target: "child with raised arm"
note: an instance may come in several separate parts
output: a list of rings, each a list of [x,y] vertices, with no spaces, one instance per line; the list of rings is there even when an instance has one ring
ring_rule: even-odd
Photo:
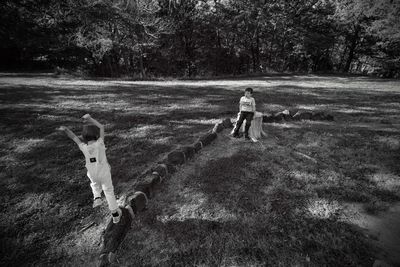
[[[106,157],[104,141],[104,126],[94,119],[88,114],[87,114],[82,117],[84,120],[83,132],[82,133],[83,143],[69,128],[62,126],[58,129],[68,134],[66,135],[73,140],[78,146],[85,156],[86,162],[87,175],[91,182],[91,186],[94,198],[93,207],[94,208],[101,205],[101,192],[104,191],[108,206],[112,214],[113,222],[117,224],[120,220],[122,213],[121,209],[118,207],[114,193],[114,189],[111,177],[111,169]]]
[[[233,137],[239,138],[239,130],[244,120],[246,120],[245,129],[245,138],[246,140],[250,140],[249,134],[249,130],[255,111],[256,111],[255,100],[252,96],[253,92],[253,88],[246,88],[244,94],[241,98],[239,102],[239,108],[240,112],[238,122],[237,120],[236,125],[232,133]]]

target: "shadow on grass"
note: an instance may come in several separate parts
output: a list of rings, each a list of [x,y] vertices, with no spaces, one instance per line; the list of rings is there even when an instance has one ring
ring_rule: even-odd
[[[399,152],[396,132],[377,131],[339,123],[317,124],[313,122],[296,122],[294,127],[282,131],[281,125],[269,125],[264,128],[270,138],[278,137],[277,145],[266,147],[256,144],[243,144],[236,153],[231,156],[210,160],[203,164],[196,164],[193,173],[185,179],[181,187],[193,193],[182,192],[182,194],[193,194],[193,198],[201,198],[193,203],[178,205],[188,200],[171,199],[170,208],[161,207],[149,212],[137,233],[133,233],[124,249],[138,248],[138,253],[134,252],[129,255],[121,255],[125,262],[139,262],[143,265],[162,266],[172,264],[180,266],[195,265],[274,265],[357,266],[370,266],[374,261],[377,250],[359,228],[340,219],[341,205],[350,202],[360,202],[369,205],[376,202],[390,203],[400,200],[398,176],[399,172],[398,163]]]
[[[204,119],[215,119],[228,112],[214,103],[214,110],[206,110],[207,102],[193,102],[192,107],[189,111],[179,107],[200,93],[197,89],[180,87],[175,88],[117,87],[100,88],[84,87],[67,88],[52,86],[11,86],[0,89],[0,122],[2,129],[1,138],[0,165],[5,171],[2,175],[2,186],[0,192],[4,201],[1,205],[8,215],[16,219],[11,224],[5,215],[2,219],[1,243],[4,250],[1,262],[5,264],[27,264],[45,260],[42,255],[51,243],[76,230],[81,218],[91,214],[91,191],[84,167],[84,158],[75,144],[63,135],[54,132],[61,125],[66,125],[79,135],[81,131],[81,116],[87,112],[106,125],[106,141],[108,159],[112,167],[112,175],[117,194],[123,189],[117,186],[121,183],[133,182],[149,163],[174,148],[178,144],[194,142],[200,132],[210,128],[213,123],[203,124],[190,121],[184,129],[178,121]],[[143,127],[154,125],[165,130],[150,131],[139,136],[130,136],[130,130]],[[202,92],[205,97],[210,94],[222,96],[231,92],[223,90],[209,88]],[[17,208],[19,204],[31,198],[38,202],[38,207]],[[48,195],[48,201],[40,202],[40,195]],[[153,110],[160,115],[147,113]]]
[[[151,230],[160,236],[156,250],[151,252],[142,247],[144,257],[138,259],[131,257],[136,254],[123,256],[124,261],[137,263],[143,266],[149,265],[154,266],[230,266],[234,265],[245,266],[289,266],[298,265],[302,266],[311,264],[317,266],[370,266],[374,261],[369,257],[371,248],[366,242],[364,237],[348,224],[336,223],[329,220],[320,220],[301,217],[287,217],[283,220],[276,220],[266,217],[253,218],[259,221],[251,221],[251,225],[239,221],[225,222],[217,222],[204,220],[190,219],[183,221],[171,221]],[[163,257],[156,259],[160,252]]]
[[[60,125],[70,126],[79,136],[81,124],[80,117],[87,112],[106,125],[106,137],[107,155],[111,165],[116,191],[122,190],[119,186],[134,180],[154,159],[171,150],[178,144],[188,144],[194,141],[200,132],[210,129],[215,119],[227,116],[234,117],[237,111],[237,104],[245,84],[202,86],[198,84],[181,85],[177,82],[169,85],[111,83],[63,84],[64,80],[51,78],[51,84],[45,78],[41,85],[28,85],[0,83],[0,127],[0,167],[7,171],[1,173],[1,188],[2,208],[7,211],[1,218],[1,225],[8,225],[1,234],[8,250],[2,262],[6,264],[18,262],[28,264],[43,260],[41,256],[50,242],[76,230],[80,216],[89,216],[91,197],[89,182],[85,175],[83,157],[72,141],[53,132]],[[301,77],[295,76],[273,76],[258,80],[253,84],[258,110],[265,112],[280,111],[284,108],[301,108],[332,113],[337,120],[331,124],[301,124],[296,128],[283,129],[276,126],[267,126],[269,134],[280,138],[279,143],[287,148],[281,156],[278,151],[263,152],[266,158],[259,159],[257,155],[244,156],[236,154],[232,160],[225,159],[229,164],[217,161],[210,163],[213,171],[198,169],[205,181],[194,178],[186,185],[208,194],[208,205],[223,207],[236,216],[247,214],[278,213],[286,210],[289,217],[310,196],[305,195],[307,184],[312,183],[312,191],[322,198],[347,201],[391,201],[399,198],[389,187],[397,183],[385,184],[386,175],[399,176],[399,151],[390,146],[398,136],[397,123],[400,111],[400,95],[392,90],[391,83],[362,77]],[[291,148],[321,160],[317,165],[303,160],[304,167],[299,166],[290,153]],[[25,211],[17,207],[19,203],[49,194],[47,202]],[[258,168],[244,164],[245,168],[253,169],[253,179],[241,168],[227,168],[241,162],[258,160],[265,163]],[[391,86],[387,92],[377,90],[373,85],[362,87],[369,82],[384,86]],[[310,175],[323,177],[314,181],[308,181]],[[16,216],[16,224],[10,223],[9,216]],[[359,88],[354,89],[357,82],[363,83]],[[321,146],[311,144],[319,139]],[[208,225],[206,219],[198,223]],[[310,82],[300,87],[299,82]],[[278,177],[285,177],[286,181],[280,181]],[[278,85],[286,81],[291,84]],[[366,143],[374,144],[370,149]],[[355,170],[354,165],[362,167]],[[225,171],[219,171],[224,165]]]
[[[252,166],[252,162],[260,160],[259,156],[248,150],[242,150],[230,157],[211,160],[194,171],[194,175],[187,177],[183,186],[196,194],[204,194],[204,200],[199,201],[200,206],[189,204],[180,208],[173,205],[167,212],[160,210],[165,208],[156,207],[148,212],[139,224],[130,234],[128,239],[123,245],[120,252],[121,261],[146,266],[196,266],[200,265],[211,266],[292,266],[296,265],[327,266],[368,266],[372,264],[371,252],[375,249],[370,246],[364,235],[351,225],[332,218],[319,218],[311,216],[307,211],[307,204],[314,196],[304,188],[306,183],[290,181],[288,177],[275,177],[269,166],[274,162],[271,158],[257,167]]]

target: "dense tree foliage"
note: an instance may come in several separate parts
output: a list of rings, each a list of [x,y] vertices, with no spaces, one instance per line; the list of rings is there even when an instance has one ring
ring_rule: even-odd
[[[0,38],[1,68],[6,70],[21,69],[59,68],[102,76],[196,76],[233,75],[274,71],[324,72],[336,71],[341,72],[375,73],[388,77],[400,77],[400,2],[391,0],[257,0],[80,0],[53,1],[47,0],[4,0],[0,7]]]

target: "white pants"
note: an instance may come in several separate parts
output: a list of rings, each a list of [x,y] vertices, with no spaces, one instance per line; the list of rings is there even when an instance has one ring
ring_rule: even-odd
[[[111,176],[111,172],[109,170],[102,172],[101,175],[96,176],[98,177],[91,177],[88,172],[87,176],[89,177],[89,178],[91,182],[90,186],[91,186],[94,198],[101,197],[101,193],[103,190],[108,204],[109,209],[112,211],[116,210],[118,207],[115,196],[114,192],[114,188],[112,182]]]

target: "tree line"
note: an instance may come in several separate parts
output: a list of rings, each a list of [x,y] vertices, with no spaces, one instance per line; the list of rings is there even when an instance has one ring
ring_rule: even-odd
[[[62,1],[40,0],[3,0],[0,9],[0,53],[1,57],[0,70],[40,69],[52,68],[91,75],[104,76],[156,77],[167,76],[180,77],[234,75],[272,72],[331,72],[372,73],[384,77],[400,77],[400,1],[388,0],[168,0],[68,0]]]

